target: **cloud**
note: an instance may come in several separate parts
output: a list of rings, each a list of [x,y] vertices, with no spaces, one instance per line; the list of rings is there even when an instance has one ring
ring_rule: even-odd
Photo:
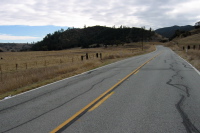
[[[132,27],[139,27],[144,26],[156,28],[160,27],[176,25],[180,25],[193,24],[200,20],[199,14],[200,10],[199,6],[200,2],[199,0],[181,0],[183,1],[171,0],[164,1],[158,0],[133,0],[129,1],[119,0],[80,0],[26,0],[22,1],[14,0],[1,0],[0,3],[1,6],[0,11],[0,20],[0,25],[28,25],[32,26],[49,25],[76,27],[91,26],[96,25],[117,26],[124,25]]]
[[[39,39],[39,37],[25,36],[16,36],[4,34],[0,34],[0,40],[28,40],[32,39],[30,40]]]

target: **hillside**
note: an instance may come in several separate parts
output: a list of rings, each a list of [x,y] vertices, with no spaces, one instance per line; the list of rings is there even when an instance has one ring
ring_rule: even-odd
[[[0,43],[0,52],[14,52],[25,51],[30,50],[30,49],[32,46],[32,44],[22,43]]]
[[[183,37],[183,35],[181,35],[173,39],[173,41],[178,42],[179,45],[186,45],[184,46],[189,45],[198,45],[196,46],[200,45],[200,27],[199,29],[195,29],[191,31],[189,31],[190,35],[186,37]]]
[[[197,29],[195,29],[190,31],[192,35],[195,34],[199,34],[200,32],[200,27]]]
[[[194,26],[188,25],[184,26],[175,26],[162,28],[155,30],[155,32],[163,36],[168,38],[172,38],[175,33],[176,30],[185,31],[189,31],[194,29]]]
[[[171,42],[165,44],[166,46],[170,46],[173,50],[183,58],[187,60],[189,62],[200,71],[200,27],[199,29],[195,29],[191,31],[189,31],[190,35],[185,37],[182,34],[173,39]],[[176,44],[178,45],[173,45]]]
[[[65,31],[63,30],[57,31],[52,34],[47,34],[47,36],[41,41],[36,43],[32,48],[32,50],[45,50],[43,51],[50,50],[59,50],[71,48],[76,47],[88,48],[89,47],[98,47],[101,45],[107,46],[108,45],[116,45],[133,42],[144,41],[151,41],[155,40],[157,41],[162,39],[162,37],[159,37],[155,32],[150,30],[146,30],[139,28],[119,27],[121,28],[98,26],[94,26],[92,27],[86,27],[82,29],[76,28],[70,28]]]

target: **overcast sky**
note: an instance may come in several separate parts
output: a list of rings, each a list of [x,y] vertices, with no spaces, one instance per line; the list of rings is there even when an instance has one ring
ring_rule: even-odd
[[[185,25],[194,25],[196,21],[200,21],[200,0],[0,0],[0,27],[0,42],[7,37],[7,41],[12,40],[12,36],[16,41],[18,34],[5,33],[5,29],[1,31],[1,27],[6,26],[8,27],[12,25],[29,26],[48,26],[46,25],[58,26],[58,29],[60,26],[71,27],[78,27],[82,28],[84,25],[89,26],[99,25],[106,26],[117,26],[123,25],[131,27],[140,27],[144,26],[149,29],[150,27],[154,29],[176,25],[182,26]],[[22,40],[24,35],[24,41],[28,38],[33,39],[41,39],[41,35],[35,35],[33,36],[24,34],[19,36],[18,40]]]

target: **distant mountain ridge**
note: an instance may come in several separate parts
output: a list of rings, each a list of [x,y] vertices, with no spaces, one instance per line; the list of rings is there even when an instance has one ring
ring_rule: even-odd
[[[189,25],[183,26],[178,26],[177,25],[170,27],[166,27],[155,30],[155,32],[163,36],[168,38],[172,38],[175,33],[176,30],[186,31],[190,31],[194,29],[195,29],[194,26]]]
[[[33,45],[34,44],[20,43],[0,43],[0,52],[13,52],[26,51],[30,50]]]

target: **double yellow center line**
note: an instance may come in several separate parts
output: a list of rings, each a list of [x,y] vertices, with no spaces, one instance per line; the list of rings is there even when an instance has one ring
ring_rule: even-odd
[[[155,58],[161,54],[161,53],[158,54],[150,59],[140,66],[125,77],[102,94],[98,97],[95,99],[90,103],[76,113],[67,120],[61,124],[49,133],[59,133],[63,131],[68,127],[82,116],[89,111],[92,111],[93,110],[100,105],[104,101],[114,93],[113,90],[128,78],[132,75],[138,72],[139,70],[140,69],[145,65]]]

